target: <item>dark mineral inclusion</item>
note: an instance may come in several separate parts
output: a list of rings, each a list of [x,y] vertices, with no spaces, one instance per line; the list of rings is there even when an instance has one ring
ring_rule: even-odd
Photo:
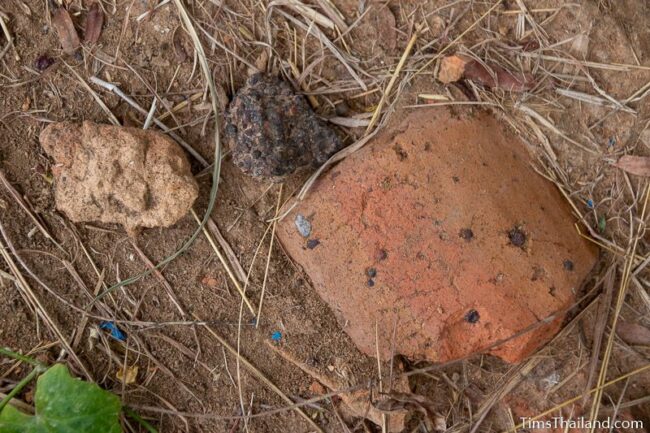
[[[233,162],[246,173],[254,177],[272,180],[278,182],[301,167],[318,167],[342,147],[341,141],[331,129],[315,115],[303,96],[296,94],[288,84],[271,75],[259,73],[250,77],[245,86],[237,92],[226,113],[225,136],[233,155]]]

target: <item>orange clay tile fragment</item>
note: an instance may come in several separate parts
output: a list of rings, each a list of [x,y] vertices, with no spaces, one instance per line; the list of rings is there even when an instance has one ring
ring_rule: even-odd
[[[510,362],[518,362],[551,339],[561,327],[565,310],[575,302],[579,286],[596,261],[596,253],[576,232],[572,213],[557,189],[533,170],[525,145],[488,114],[454,115],[444,109],[433,108],[412,113],[397,127],[384,133],[326,173],[307,196],[278,226],[278,236],[289,255],[305,270],[321,297],[329,304],[343,328],[363,353],[376,355],[375,325],[378,329],[380,358],[390,358],[393,330],[396,326],[395,353],[437,362],[460,358],[484,349],[502,340],[511,339],[488,352]]]

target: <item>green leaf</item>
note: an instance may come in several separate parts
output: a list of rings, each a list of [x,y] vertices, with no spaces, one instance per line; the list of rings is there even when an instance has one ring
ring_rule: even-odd
[[[94,383],[85,382],[71,377],[66,366],[62,364],[56,364],[48,369],[37,381],[35,396],[35,409],[36,415],[26,415],[8,404],[0,413],[0,433],[122,433],[119,421],[121,406],[119,398],[113,394],[102,389]]]
[[[599,231],[600,233],[604,233],[606,228],[606,220],[604,216],[600,216],[598,224]]]

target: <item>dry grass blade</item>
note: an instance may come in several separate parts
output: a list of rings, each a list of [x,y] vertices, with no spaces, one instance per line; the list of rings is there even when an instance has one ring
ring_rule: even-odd
[[[13,38],[6,23],[4,14],[0,14],[0,27],[4,34],[7,41],[6,47],[0,54],[0,60],[3,56],[7,50],[13,48],[15,55],[15,59],[18,63],[21,59],[15,46]]]
[[[215,242],[205,226],[201,227],[201,221],[195,211],[192,208],[191,212],[197,223],[202,230],[208,241],[215,252],[215,253],[224,267],[230,279],[237,289],[245,303],[250,312],[255,316],[255,312],[254,308],[245,293],[244,290],[234,274],[227,260],[223,256],[219,250]]]
[[[269,8],[282,5],[287,6],[291,9],[307,18],[308,21],[312,21],[321,26],[330,30],[334,29],[335,24],[329,19],[303,3],[297,0],[275,0],[268,4]]]
[[[277,222],[277,218],[279,213],[281,203],[283,184],[281,184],[279,189],[277,202],[276,206],[275,213],[272,223],[271,236],[265,269],[261,294],[259,303],[258,308],[256,324],[256,328],[260,327],[259,326],[260,320],[263,304],[266,288],[270,266],[273,247],[274,245],[275,235]]]
[[[569,58],[539,54],[525,51],[520,53],[521,56],[535,59],[551,61],[590,68],[624,72],[629,72],[633,70],[641,70],[650,71],[650,66],[637,65],[633,64],[610,63],[610,64],[588,61],[583,61]]]
[[[399,62],[394,71],[389,82],[383,92],[379,102],[366,129],[366,134],[372,131],[376,124],[388,97],[389,97],[397,79],[409,56],[418,38],[421,29],[418,25],[410,39],[402,55]]]
[[[597,151],[589,148],[582,144],[572,139],[566,135],[552,124],[551,122],[531,108],[523,104],[519,104],[515,106],[518,110],[534,119],[543,126],[550,130],[564,139],[569,142],[575,145],[581,149],[591,154],[596,155],[600,155]]]
[[[332,0],[315,0],[328,17],[334,22],[341,32],[346,33],[349,28],[346,23],[344,17],[341,13],[331,1]]]
[[[308,26],[303,23],[294,17],[282,11],[278,11],[281,15],[308,33],[313,35],[317,38],[319,42],[323,43],[343,65],[352,77],[364,91],[368,89],[366,85],[353,68],[337,48],[317,26]],[[269,17],[270,19],[270,14],[273,9],[269,8]]]
[[[246,284],[248,280],[248,278],[236,255],[227,241],[223,236],[217,225],[211,217],[207,223],[207,227],[210,232],[218,242],[229,261],[233,271],[236,275],[241,283]]]
[[[68,69],[78,80],[82,85],[92,96],[98,104],[106,114],[113,125],[119,126],[120,124],[119,120],[117,119],[108,107],[99,96],[86,82],[74,69],[64,62],[64,64]],[[91,79],[92,82],[92,76]]]
[[[331,123],[341,126],[352,128],[367,127],[370,123],[370,119],[365,119],[349,117],[331,117],[326,119]]]
[[[611,107],[632,114],[636,114],[636,111],[619,103],[614,103],[608,99],[599,97],[581,92],[575,91],[574,90],[558,88],[556,91],[559,94],[563,96],[594,105]]]

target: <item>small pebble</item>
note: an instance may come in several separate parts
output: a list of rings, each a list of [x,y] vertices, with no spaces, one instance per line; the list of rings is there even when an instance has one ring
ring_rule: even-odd
[[[460,230],[459,236],[463,239],[468,242],[472,240],[474,236],[474,235],[473,231],[469,228],[464,228]]]
[[[326,393],[326,390],[324,386],[318,382],[314,381],[309,387],[309,391],[313,394],[317,395],[321,395]]]
[[[369,279],[367,282],[368,287],[372,287],[376,284],[375,283],[373,279]]]
[[[299,214],[298,214],[295,219],[295,225],[297,229],[301,236],[305,237],[309,237],[310,234],[312,229],[311,224],[303,215]]]
[[[523,247],[526,241],[526,235],[524,231],[519,228],[514,228],[508,232],[508,236],[511,244],[514,246],[519,247]]]
[[[307,248],[311,250],[312,249],[316,248],[320,243],[321,242],[317,239],[309,239],[306,244]]]
[[[615,137],[610,137],[608,141],[608,147],[612,147],[616,145],[617,141]]]
[[[345,101],[342,102],[336,105],[335,110],[337,116],[342,116],[344,117],[349,115],[350,109],[348,105]]]
[[[568,271],[573,271],[574,269],[574,264],[571,260],[567,259],[565,261],[564,259],[563,265],[564,269]]]
[[[473,309],[469,311],[468,311],[465,316],[465,320],[469,323],[474,324],[478,322],[480,318],[480,315],[477,310]]]

